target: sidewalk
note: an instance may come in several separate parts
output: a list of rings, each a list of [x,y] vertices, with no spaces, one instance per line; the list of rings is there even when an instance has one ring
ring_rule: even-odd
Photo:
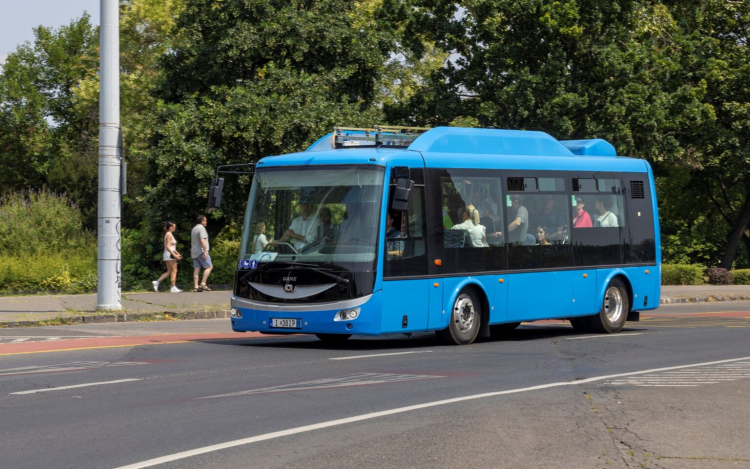
[[[96,311],[97,294],[73,295],[48,295],[5,297],[0,297],[0,328],[45,325],[70,324],[96,322],[117,322],[159,320],[188,319],[229,318],[230,290],[206,292],[183,292],[175,294],[163,292],[122,293],[123,310],[115,313]],[[750,300],[750,285],[727,286],[704,285],[700,286],[662,286],[661,297],[661,304],[722,301]]]
[[[171,319],[194,319],[229,318],[230,290],[205,292],[184,292],[178,293],[158,292],[122,293],[123,310],[118,312],[104,312],[96,310],[97,294],[69,295],[44,295],[5,297],[0,297],[0,328],[39,325],[71,324],[95,322],[118,322]]]
[[[661,293],[661,304],[700,302],[750,300],[750,285],[698,285],[696,286],[662,286]]]

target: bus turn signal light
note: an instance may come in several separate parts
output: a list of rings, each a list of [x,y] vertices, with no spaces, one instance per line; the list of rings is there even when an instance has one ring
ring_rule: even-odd
[[[583,276],[583,278],[587,278],[588,275],[584,273]]]
[[[437,288],[438,286],[439,288],[439,283],[434,283],[433,286]]]
[[[441,266],[442,264],[442,263],[441,259],[436,259],[435,258],[434,263],[437,266]]]
[[[649,270],[645,270],[645,273],[648,274],[649,274]]]
[[[500,284],[504,283],[504,279],[500,278],[502,279],[499,279],[499,283],[502,283]]]

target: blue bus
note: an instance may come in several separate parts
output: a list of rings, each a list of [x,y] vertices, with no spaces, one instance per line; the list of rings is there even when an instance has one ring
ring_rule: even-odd
[[[578,332],[619,333],[627,320],[636,321],[641,311],[659,307],[661,262],[657,203],[652,170],[645,160],[617,156],[614,147],[604,140],[559,141],[543,132],[441,127],[431,129],[377,127],[370,129],[337,128],[302,152],[264,158],[255,163],[231,302],[233,330],[272,333],[316,334],[322,341],[341,342],[354,334],[371,336],[432,331],[448,344],[470,344],[477,338],[508,332],[523,322],[548,319],[567,319]]]

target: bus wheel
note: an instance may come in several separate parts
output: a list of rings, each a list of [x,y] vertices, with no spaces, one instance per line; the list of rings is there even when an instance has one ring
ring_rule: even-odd
[[[629,310],[629,301],[627,289],[623,282],[618,279],[613,279],[608,286],[604,296],[602,307],[599,314],[586,318],[589,328],[592,332],[605,333],[617,333],[624,327]]]
[[[455,301],[452,309],[448,327],[436,333],[441,340],[450,345],[467,345],[473,343],[477,337],[480,328],[481,318],[481,304],[476,296],[476,294],[469,290],[463,290],[458,296]]]
[[[338,344],[344,342],[351,337],[351,334],[329,334],[322,333],[318,334],[315,334],[317,338],[325,343],[332,344]]]

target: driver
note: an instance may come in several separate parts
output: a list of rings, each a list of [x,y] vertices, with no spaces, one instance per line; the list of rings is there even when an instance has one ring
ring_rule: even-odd
[[[303,247],[316,241],[318,237],[318,233],[322,231],[320,218],[313,214],[314,205],[312,195],[308,192],[303,191],[299,198],[299,203],[300,215],[293,220],[290,226],[278,240],[271,241],[272,246],[279,242],[287,242],[292,239],[297,250],[304,248]]]

